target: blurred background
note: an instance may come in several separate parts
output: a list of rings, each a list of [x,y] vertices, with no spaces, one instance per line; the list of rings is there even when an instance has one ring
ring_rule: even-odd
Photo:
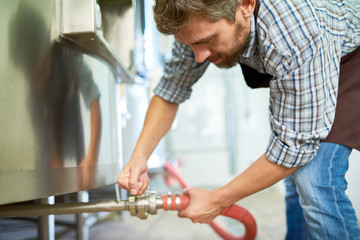
[[[0,90],[0,131],[0,205],[76,202],[84,202],[102,200],[115,200],[117,192],[116,179],[122,168],[130,158],[141,129],[152,91],[161,77],[164,61],[171,57],[172,37],[159,34],[152,19],[152,1],[138,0],[17,0],[0,2],[0,13],[3,19],[0,23],[0,31],[6,34],[0,40],[1,56],[0,73],[2,86]],[[163,166],[169,161],[175,166],[190,186],[211,189],[222,186],[241,173],[265,151],[270,133],[268,110],[269,89],[251,89],[246,86],[240,66],[227,70],[222,70],[210,65],[206,72],[194,86],[191,99],[181,105],[172,128],[153,153],[148,162],[151,179],[149,190],[162,194],[183,191],[178,182],[171,182]],[[141,220],[124,212],[61,215],[42,217],[0,218],[0,239],[200,239],[221,239],[208,225],[194,224],[189,220],[177,218],[176,213],[159,211],[157,215]],[[280,182],[275,186],[242,200],[238,203],[252,213],[258,224],[258,239],[283,239],[285,235],[284,185]],[[347,176],[349,187],[347,192],[354,206],[360,218],[360,178],[356,171],[360,169],[359,152],[353,151]],[[218,221],[227,229],[237,235],[243,234],[244,230],[241,224],[219,216]],[[128,192],[120,190],[120,197],[124,200],[128,198]]]

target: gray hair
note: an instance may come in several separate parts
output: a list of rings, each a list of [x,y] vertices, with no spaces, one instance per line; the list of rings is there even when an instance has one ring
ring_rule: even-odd
[[[155,0],[153,8],[154,13],[154,17],[158,30],[162,33],[167,35],[171,35],[175,34],[181,30],[188,22],[188,21],[194,17],[202,17],[209,20],[216,21],[224,18],[233,22],[235,19],[235,15],[237,6],[241,4],[242,0]]]

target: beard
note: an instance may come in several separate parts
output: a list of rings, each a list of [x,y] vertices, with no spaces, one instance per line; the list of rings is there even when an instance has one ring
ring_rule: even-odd
[[[239,24],[237,24],[235,29],[234,38],[234,43],[232,48],[226,53],[218,53],[211,56],[206,60],[210,61],[214,61],[217,59],[222,58],[222,61],[214,65],[218,66],[216,67],[227,69],[233,67],[240,62],[241,55],[242,55],[247,48],[249,44],[250,40],[250,34],[247,36],[245,41],[241,41],[235,37],[238,36],[243,29],[243,27]]]

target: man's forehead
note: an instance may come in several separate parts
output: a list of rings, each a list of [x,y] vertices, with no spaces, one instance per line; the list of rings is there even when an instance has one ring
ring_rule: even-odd
[[[188,22],[178,33],[174,34],[174,38],[175,37],[177,41],[190,45],[194,45],[203,43],[208,41],[216,35],[216,27],[214,26],[215,22],[209,21],[210,20],[200,19],[192,19],[194,20]]]

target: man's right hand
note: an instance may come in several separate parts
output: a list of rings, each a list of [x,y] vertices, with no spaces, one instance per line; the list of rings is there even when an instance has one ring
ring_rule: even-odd
[[[140,195],[144,194],[149,184],[149,178],[147,172],[148,168],[147,167],[147,163],[146,159],[142,159],[132,158],[127,164],[119,175],[118,180],[119,187],[128,190],[133,195]]]
[[[142,195],[148,187],[149,181],[147,164],[147,160],[161,139],[170,129],[174,120],[178,107],[179,103],[172,103],[162,99],[161,97],[155,95],[150,102],[148,110],[145,118],[144,125],[131,158],[122,171],[118,178],[119,187],[129,191],[134,195]]]

